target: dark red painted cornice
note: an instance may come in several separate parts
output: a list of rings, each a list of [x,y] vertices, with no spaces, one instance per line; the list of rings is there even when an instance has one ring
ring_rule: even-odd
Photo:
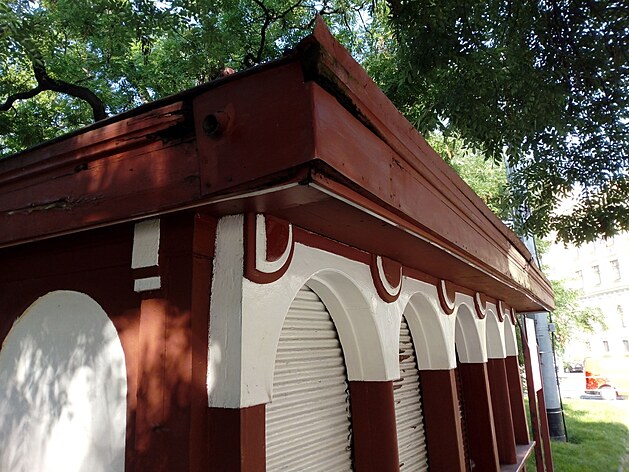
[[[0,248],[93,228],[200,206],[217,216],[243,212],[272,213],[314,232],[370,252],[506,302],[522,312],[554,306],[550,284],[533,264],[526,248],[422,138],[318,19],[314,33],[303,40],[290,54],[280,60],[238,73],[144,106],[0,161]]]

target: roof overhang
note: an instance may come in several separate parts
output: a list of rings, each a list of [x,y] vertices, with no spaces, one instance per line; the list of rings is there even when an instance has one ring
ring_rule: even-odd
[[[552,287],[533,263],[527,249],[462,180],[428,145],[319,20],[314,32],[299,44],[294,52],[280,60],[218,80],[134,110],[0,161],[0,248],[70,233],[191,208],[201,208],[217,216],[250,211],[270,213],[330,238],[401,262],[406,266],[505,301],[521,312],[554,308]]]

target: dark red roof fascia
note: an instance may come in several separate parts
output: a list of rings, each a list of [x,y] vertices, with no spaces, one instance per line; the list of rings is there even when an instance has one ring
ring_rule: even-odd
[[[319,18],[314,31],[286,57],[145,106],[0,161],[0,247],[203,205],[217,215],[245,211],[271,211],[281,215],[280,209],[310,205],[316,215],[335,198],[342,213],[348,204],[383,220],[429,245],[445,253],[469,266],[455,282],[465,286],[490,289],[497,283],[525,293],[528,301],[521,304],[526,310],[553,306],[552,289],[539,270],[531,264],[529,252],[444,161],[428,145],[341,45],[332,36]],[[392,257],[382,241],[369,241],[348,237],[347,242]],[[309,220],[303,220],[310,229],[332,237],[332,231]]]

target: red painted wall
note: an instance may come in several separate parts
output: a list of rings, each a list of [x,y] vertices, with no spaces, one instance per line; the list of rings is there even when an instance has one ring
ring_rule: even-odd
[[[208,441],[206,377],[209,298],[215,222],[212,218],[186,213],[162,218],[160,260],[162,290],[140,294],[133,292],[134,276],[131,266],[134,225],[130,223],[0,250],[0,343],[4,340],[16,319],[39,297],[56,290],[69,290],[85,293],[101,305],[116,327],[124,350],[127,369],[127,426],[125,470],[130,471],[195,471],[208,470]]]

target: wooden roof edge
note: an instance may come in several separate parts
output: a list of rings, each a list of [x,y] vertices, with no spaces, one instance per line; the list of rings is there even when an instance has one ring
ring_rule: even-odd
[[[336,39],[329,30],[321,17],[317,17],[313,34],[302,40],[298,46],[306,80],[314,80],[338,99],[341,104],[369,129],[384,141],[411,165],[442,188],[455,191],[450,199],[458,200],[458,204],[476,209],[488,223],[497,229],[528,261],[532,258],[530,252],[516,234],[504,224],[458,174],[430,146],[422,136],[400,112],[362,67]],[[535,267],[542,278],[548,282],[539,269]],[[426,162],[416,158],[419,154]]]
[[[446,164],[399,111],[348,52],[332,35],[321,18],[317,17],[313,33],[305,38],[285,57],[230,75],[145,105],[102,121],[0,160],[0,183],[46,171],[50,166],[67,165],[68,160],[74,164],[79,147],[83,149],[85,159],[96,154],[103,155],[120,149],[118,143],[111,141],[111,135],[131,137],[127,142],[140,144],[148,139],[158,139],[161,131],[177,126],[188,126],[194,133],[187,109],[188,103],[194,98],[222,85],[289,62],[300,61],[306,80],[315,81],[330,93],[364,125],[393,149],[407,162],[425,176],[453,202],[465,211],[474,210],[483,221],[497,229],[509,244],[527,261],[531,259],[530,253],[516,235],[503,224],[450,166]],[[534,278],[550,284],[538,268],[533,265]],[[68,158],[53,162],[61,154]],[[108,132],[99,132],[107,127]]]
[[[0,158],[0,174],[6,171],[24,167],[52,157],[58,154],[57,150],[69,147],[67,143],[87,134],[97,132],[105,128],[118,125],[129,120],[141,121],[146,120],[146,116],[150,116],[168,113],[171,108],[186,110],[194,98],[204,93],[219,87],[227,83],[247,77],[281,65],[296,60],[296,55],[293,51],[280,58],[245,69],[226,76],[220,77],[199,85],[139,106],[50,139],[15,153]]]

